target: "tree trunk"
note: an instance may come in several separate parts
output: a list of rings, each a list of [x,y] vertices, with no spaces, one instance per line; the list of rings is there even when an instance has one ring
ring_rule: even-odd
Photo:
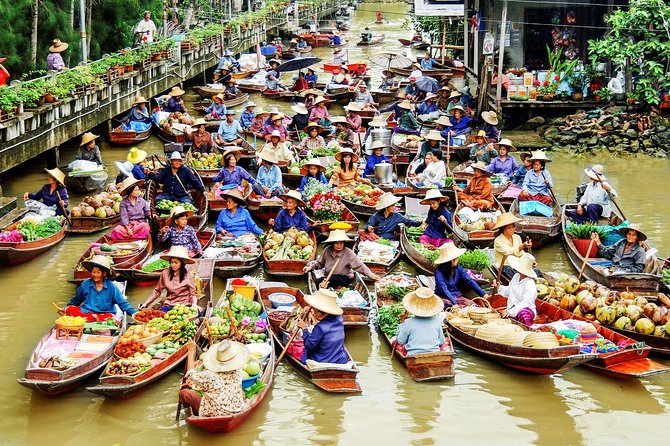
[[[75,0],[71,0],[70,5],[70,34],[73,34],[74,30],[75,9]]]
[[[38,36],[39,2],[38,0],[33,0],[32,4],[31,27],[31,60],[34,66],[36,65],[37,59],[37,46]]]
[[[92,0],[86,0],[85,4],[86,10],[86,22],[85,26],[87,35],[87,41],[86,39],[87,47],[87,51],[88,59],[91,60],[91,52],[90,52],[92,37],[92,29],[91,25],[92,15]]]

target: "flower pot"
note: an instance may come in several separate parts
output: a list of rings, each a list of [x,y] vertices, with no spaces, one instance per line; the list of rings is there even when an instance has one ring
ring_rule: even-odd
[[[576,91],[571,94],[571,99],[574,101],[582,101],[583,99],[583,93],[580,91]]]
[[[151,54],[151,61],[160,61],[162,59],[163,55],[162,53]]]
[[[599,103],[600,101],[601,103],[601,96],[599,95],[594,95],[595,102]]]
[[[50,93],[46,92],[44,96],[44,101],[47,103],[52,103],[55,101],[55,97]]]
[[[573,242],[576,248],[582,257],[587,257],[587,253],[591,240],[589,239],[573,239]],[[597,256],[597,245],[594,243],[588,255],[589,259]]]

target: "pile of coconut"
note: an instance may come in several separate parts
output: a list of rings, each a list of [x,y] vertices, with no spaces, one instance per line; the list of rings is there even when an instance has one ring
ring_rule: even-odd
[[[105,191],[92,196],[86,196],[81,203],[78,204],[71,209],[71,214],[72,218],[92,217],[103,218],[107,218],[115,216],[119,213],[122,197],[118,193]]]

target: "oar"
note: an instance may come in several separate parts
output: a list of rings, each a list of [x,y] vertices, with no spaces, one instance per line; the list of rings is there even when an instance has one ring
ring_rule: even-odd
[[[502,273],[507,257],[507,255],[503,255],[502,258],[497,274],[496,278],[496,282],[499,286],[493,287],[493,291],[495,291],[491,294],[497,294],[500,283]]]
[[[626,218],[621,209],[618,203],[615,198],[611,192],[612,191],[607,191],[608,194],[611,200],[619,212],[621,216],[625,221],[627,219]],[[594,171],[598,180],[601,184],[605,182],[601,178],[600,174]]]
[[[152,158],[159,163],[159,165],[163,166],[164,168],[168,166],[162,162],[158,156],[154,153],[153,155],[152,153]],[[155,165],[154,166],[155,168]]]
[[[65,314],[65,309],[60,307],[54,302],[52,302],[52,304],[55,308],[58,314],[62,315]]]
[[[338,258],[335,263],[333,267],[328,275],[324,281],[320,284],[320,288],[327,288],[331,277],[338,265],[341,259],[342,258]]]
[[[554,203],[558,204],[558,201],[555,195],[551,186],[552,185],[547,184],[548,189],[554,201]],[[541,171],[542,175],[542,176],[546,183],[547,180],[543,170]]]
[[[391,360],[393,360],[394,354],[396,350],[397,344],[397,339],[394,339],[394,340],[391,347],[392,349],[390,357]],[[404,311],[400,319],[400,324],[402,324],[405,320],[408,314],[407,315],[407,311]]]
[[[578,281],[581,281],[581,278],[586,265],[591,250],[595,241],[594,239],[591,239],[588,249],[585,256],[584,255],[584,260],[579,272],[578,279]]]
[[[294,339],[297,334],[299,330],[298,322],[303,321],[311,311],[311,306],[307,306],[303,308],[305,310],[301,316],[296,322],[296,326],[291,335],[283,350],[277,358],[275,362],[275,367],[280,362],[287,352],[288,348]]]
[[[213,345],[213,340],[211,331],[211,327],[207,318],[205,318],[204,321],[205,325],[207,330],[210,347]]]
[[[532,254],[532,243],[531,245],[528,249],[529,254],[533,255]],[[526,241],[526,242],[531,241],[530,237],[528,235]]]
[[[69,226],[73,225],[72,224],[67,212],[65,208],[61,203],[62,200],[60,195],[58,191],[56,189],[56,193],[59,201],[59,205],[61,208],[64,214],[66,220]]]

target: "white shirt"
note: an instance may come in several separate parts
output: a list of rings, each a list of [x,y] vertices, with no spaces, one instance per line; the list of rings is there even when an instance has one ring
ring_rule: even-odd
[[[439,184],[444,184],[446,176],[446,167],[444,161],[433,161],[427,165],[424,171],[419,174],[419,180],[424,183]]]
[[[580,204],[584,205],[593,204],[600,204],[603,208],[602,213],[602,217],[609,218],[612,211],[610,199],[609,195],[606,190],[602,187],[602,183],[593,181],[588,184],[580,201]],[[616,192],[612,187],[611,194],[615,197],[617,196]]]
[[[155,23],[151,19],[147,21],[143,19],[138,24],[135,31],[138,33],[141,33],[141,41],[144,43],[152,43],[155,34],[157,30]]]
[[[286,144],[279,142],[276,148],[270,142],[265,145],[262,149],[258,155],[259,156],[265,153],[273,153],[277,161],[281,161],[285,162],[289,164],[296,162],[294,155],[288,148]]]
[[[516,317],[520,310],[527,308],[531,310],[536,317],[537,313],[535,302],[537,295],[537,291],[534,280],[529,277],[527,277],[520,281],[520,276],[517,272],[510,282],[509,286],[500,286],[499,291],[500,294],[508,298],[507,309],[508,314],[513,317]]]
[[[415,77],[417,80],[420,76],[421,78],[423,75],[421,70],[415,68],[410,74],[410,77]]]

